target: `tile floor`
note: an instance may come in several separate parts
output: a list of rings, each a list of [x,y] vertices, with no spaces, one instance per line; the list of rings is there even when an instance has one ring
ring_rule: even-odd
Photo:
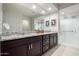
[[[67,46],[61,45],[63,46],[58,46],[54,48],[51,49],[44,54],[42,55],[45,56],[79,56],[79,48],[75,48]]]

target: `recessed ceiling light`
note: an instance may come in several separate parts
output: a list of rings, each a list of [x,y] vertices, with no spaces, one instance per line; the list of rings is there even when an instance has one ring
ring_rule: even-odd
[[[52,8],[50,7],[48,9],[50,12]]]
[[[35,9],[36,7],[36,5],[33,5],[32,8]]]
[[[43,14],[45,14],[45,11],[43,10],[40,12]]]

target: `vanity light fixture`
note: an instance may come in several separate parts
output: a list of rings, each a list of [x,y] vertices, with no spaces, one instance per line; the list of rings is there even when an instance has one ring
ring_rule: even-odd
[[[50,11],[53,9],[50,7],[47,9]]]
[[[36,5],[33,5],[32,8],[35,9],[36,9]]]

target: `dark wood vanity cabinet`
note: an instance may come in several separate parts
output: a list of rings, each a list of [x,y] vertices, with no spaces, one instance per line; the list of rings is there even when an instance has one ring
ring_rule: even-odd
[[[28,37],[17,39],[9,40],[5,41],[1,41],[0,44],[1,42],[1,55],[4,56],[39,56],[46,52],[47,51],[51,48],[55,46],[56,44],[57,46],[58,40],[57,36],[58,38],[57,33],[53,33],[51,34],[47,34],[38,36]]]
[[[33,36],[35,37],[24,38],[12,40],[8,41],[4,41],[2,42],[1,53],[3,53],[2,56],[34,56],[41,55],[42,51],[42,47],[41,49],[42,45],[42,37],[40,36]]]

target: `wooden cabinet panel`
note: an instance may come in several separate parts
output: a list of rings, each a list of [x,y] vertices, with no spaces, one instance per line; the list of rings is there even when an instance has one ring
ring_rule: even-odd
[[[49,44],[48,44],[44,46],[43,47],[43,52],[41,53],[45,53],[49,48]]]
[[[42,50],[43,48],[42,52],[43,51],[42,53],[46,52],[49,48],[49,34],[45,35],[44,35],[42,40],[43,40],[42,44],[43,44]]]
[[[6,50],[2,53],[4,53],[3,56],[26,56],[28,52],[27,47],[26,45],[21,45],[23,46],[19,46],[12,48],[8,49],[4,49]],[[8,54],[5,54],[6,53]]]
[[[22,45],[24,46],[19,46],[15,48],[10,49],[9,51],[9,55],[16,56],[26,56],[28,52],[27,47],[26,45]]]
[[[54,35],[54,45],[57,45],[58,41],[57,34],[56,32]]]
[[[22,39],[24,38],[21,39],[17,39],[4,41],[1,42],[1,45],[4,49],[5,47],[9,49],[9,48],[13,48],[20,45],[26,44],[26,39]]]
[[[27,47],[25,39],[19,39],[15,40],[17,39],[13,40],[3,41],[1,43],[1,52],[2,54],[0,55],[5,56],[20,56],[23,55],[21,56],[25,55],[23,56],[27,55]]]
[[[50,43],[49,41],[50,45],[49,43],[51,49],[54,45],[54,35],[52,34],[50,34]]]
[[[29,51],[28,55],[31,56],[41,55],[42,51],[42,41],[38,41],[31,43],[29,46]]]

